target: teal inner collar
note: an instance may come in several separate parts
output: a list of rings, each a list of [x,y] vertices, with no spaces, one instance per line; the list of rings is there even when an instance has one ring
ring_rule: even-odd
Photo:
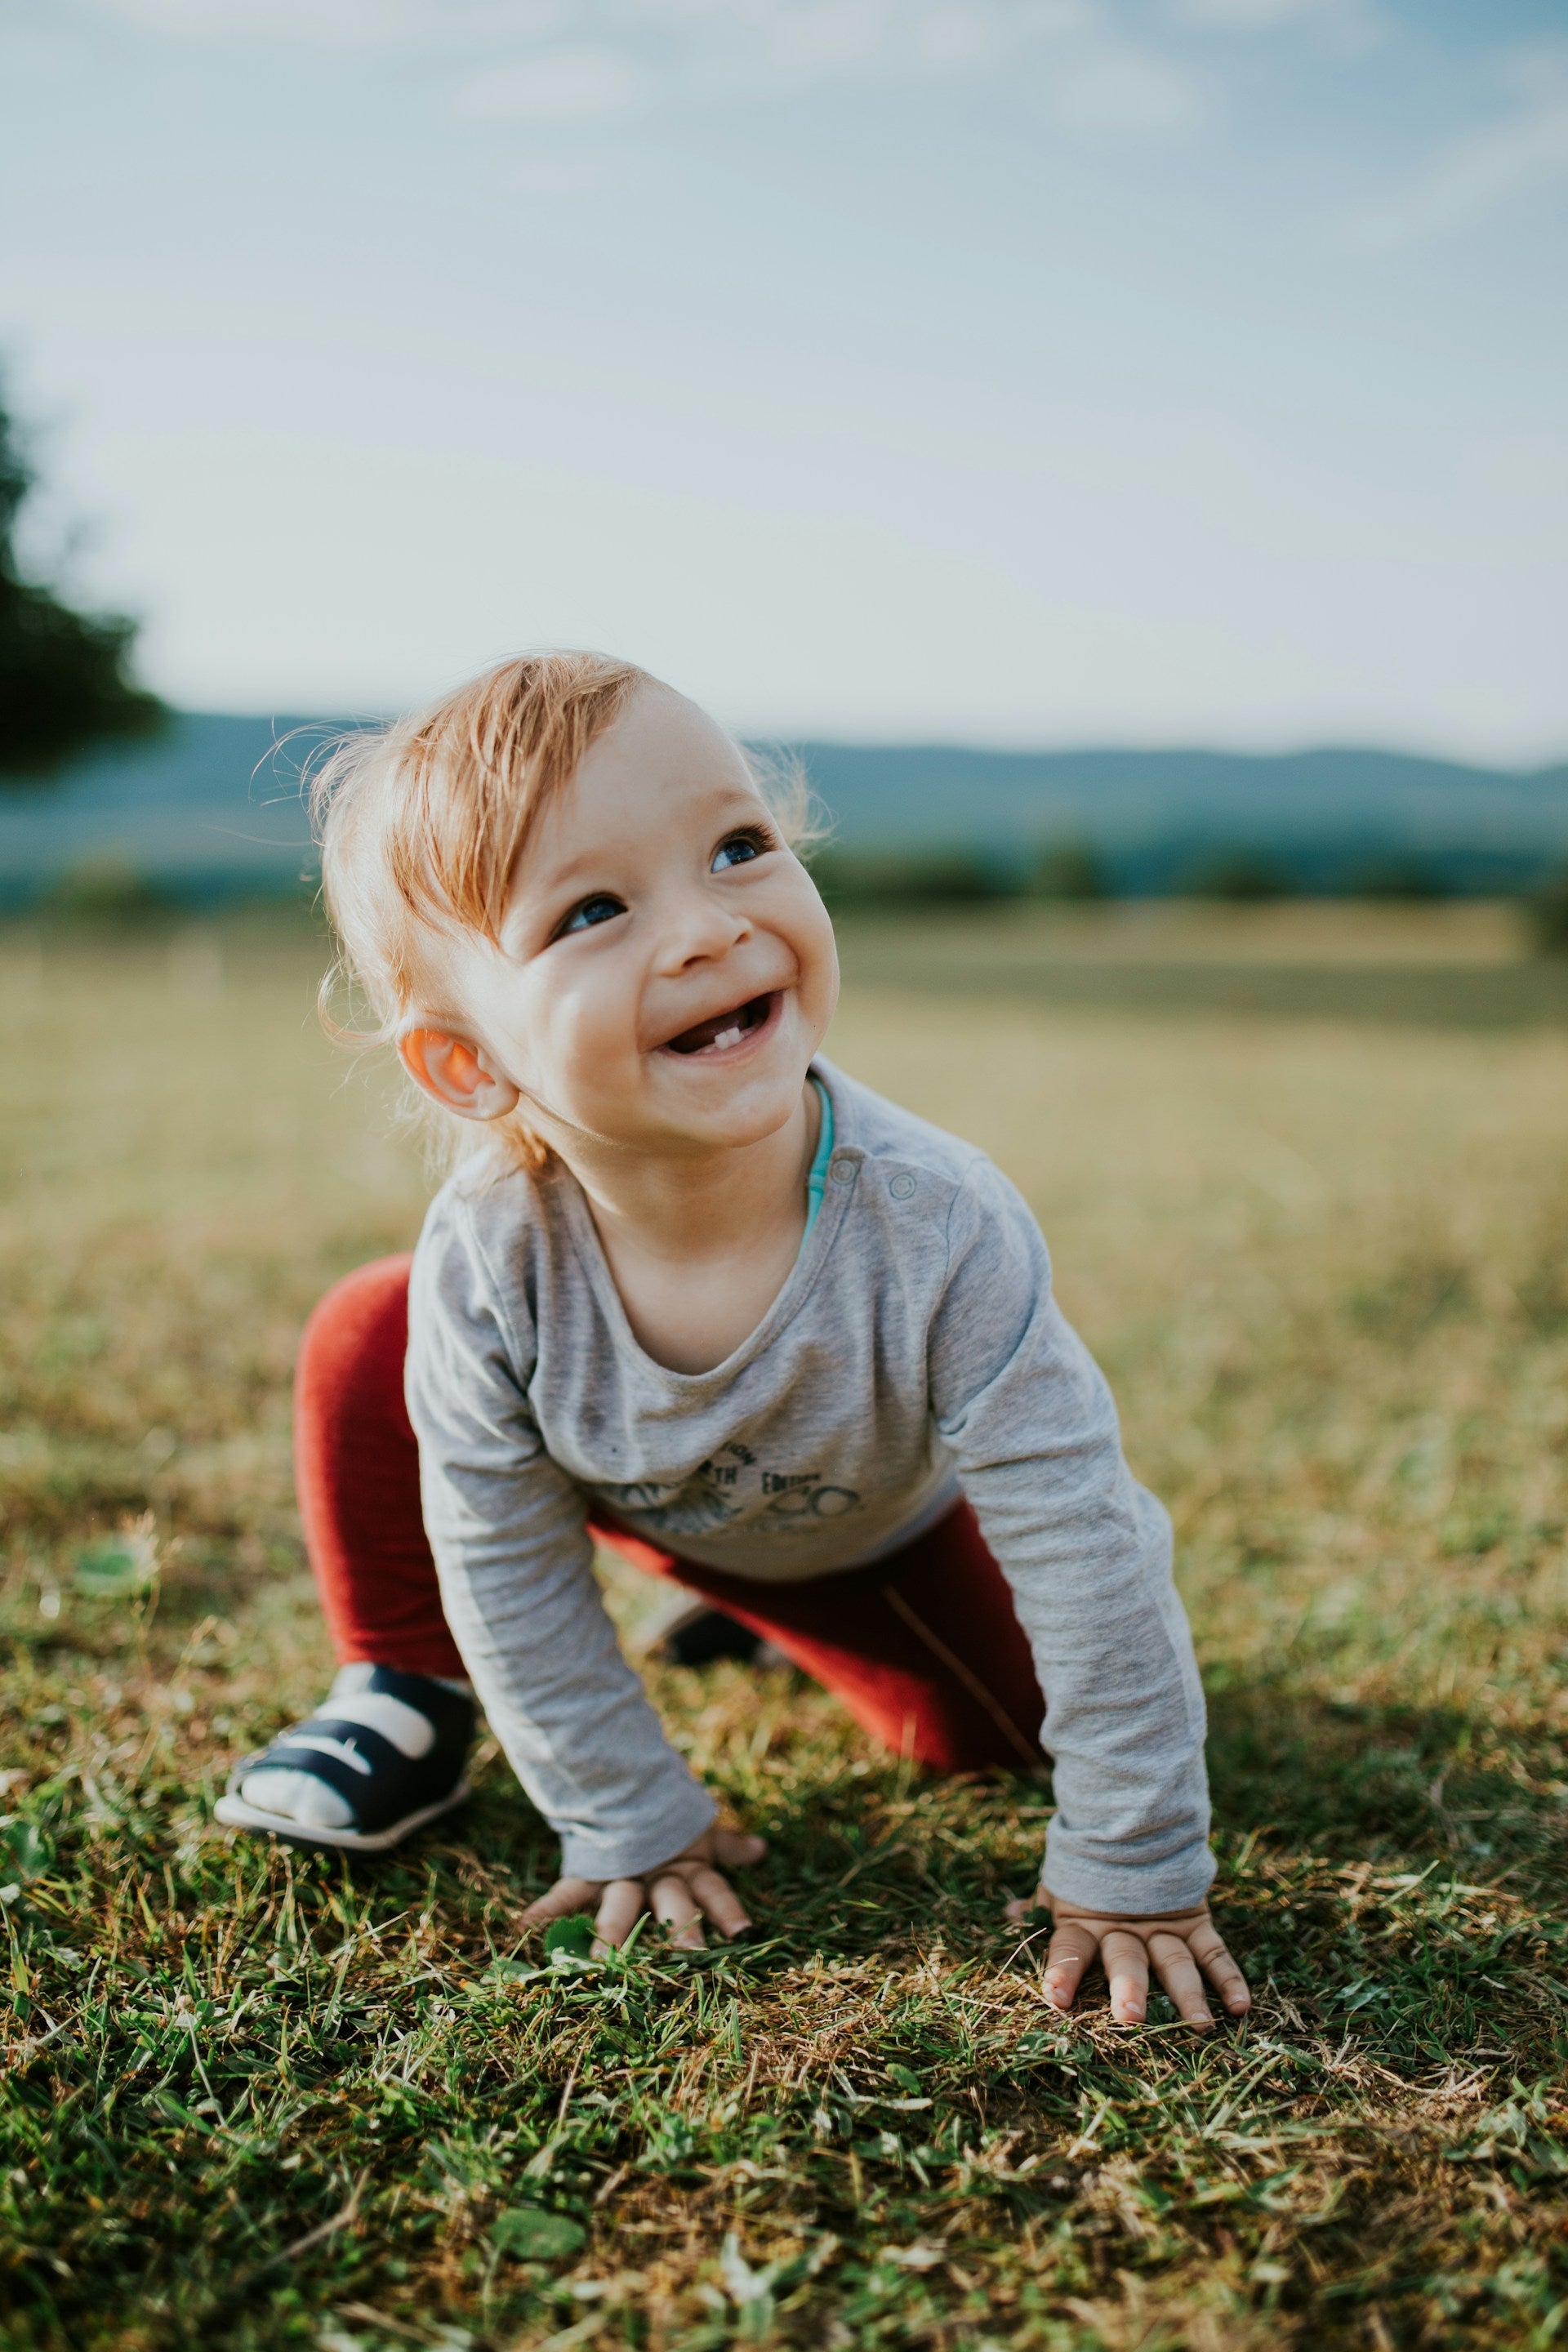
[[[813,1073],[810,1079],[818,1095],[821,1110],[819,1138],[807,1179],[807,1216],[801,1246],[810,1233],[823,1201],[828,1166],[833,1152],[835,1137],[833,1108],[829,1093],[823,1082]]]

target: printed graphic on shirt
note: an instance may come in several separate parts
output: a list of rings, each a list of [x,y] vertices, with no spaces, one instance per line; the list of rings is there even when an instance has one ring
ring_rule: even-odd
[[[826,1480],[819,1470],[775,1470],[762,1466],[749,1448],[732,1441],[700,1465],[689,1480],[677,1483],[637,1482],[621,1486],[600,1484],[593,1491],[611,1507],[651,1531],[668,1537],[707,1535],[744,1518],[752,1534],[784,1537],[812,1531],[823,1522],[841,1518],[861,1507],[860,1493]]]

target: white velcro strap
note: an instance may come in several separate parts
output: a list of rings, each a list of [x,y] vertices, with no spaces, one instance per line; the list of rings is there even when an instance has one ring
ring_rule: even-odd
[[[318,1712],[321,1718],[359,1724],[380,1733],[412,1761],[426,1756],[436,1743],[437,1733],[433,1723],[417,1709],[387,1694],[358,1690],[338,1696],[335,1687]]]

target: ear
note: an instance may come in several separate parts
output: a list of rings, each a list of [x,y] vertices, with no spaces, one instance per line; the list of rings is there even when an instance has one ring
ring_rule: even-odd
[[[483,1049],[439,1029],[413,1028],[400,1037],[397,1048],[405,1070],[416,1084],[443,1108],[465,1118],[484,1121],[506,1115],[520,1100],[519,1088],[490,1068]]]

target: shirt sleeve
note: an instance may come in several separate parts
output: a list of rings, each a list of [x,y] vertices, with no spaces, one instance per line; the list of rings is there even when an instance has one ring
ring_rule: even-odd
[[[524,1388],[532,1357],[531,1339],[512,1330],[473,1225],[448,1194],[436,1202],[416,1253],[411,1286],[406,1397],[419,1447],[424,1519],[438,1571],[444,1612],[489,1722],[528,1795],[562,1839],[563,1874],[596,1880],[636,1874],[678,1853],[714,1820],[714,1802],[667,1740],[639,1681],[622,1655],[592,1570],[592,1547],[582,1491],[548,1456]]]
[[[989,1162],[980,1162],[957,1192],[950,1217],[947,1276],[931,1328],[929,1374],[935,1415],[986,1542],[1009,1581],[1047,1703],[1042,1738],[1053,1763],[1056,1811],[1047,1833],[1044,1880],[1053,1893],[1077,1905],[1126,1913],[1180,1909],[1201,1901],[1212,1879],[1203,1695],[1185,1614],[1173,1581],[1171,1522],[1162,1506],[1133,1479],[1122,1456],[1117,1414],[1104,1377],[1054,1302],[1047,1245],[1023,1198]]]

